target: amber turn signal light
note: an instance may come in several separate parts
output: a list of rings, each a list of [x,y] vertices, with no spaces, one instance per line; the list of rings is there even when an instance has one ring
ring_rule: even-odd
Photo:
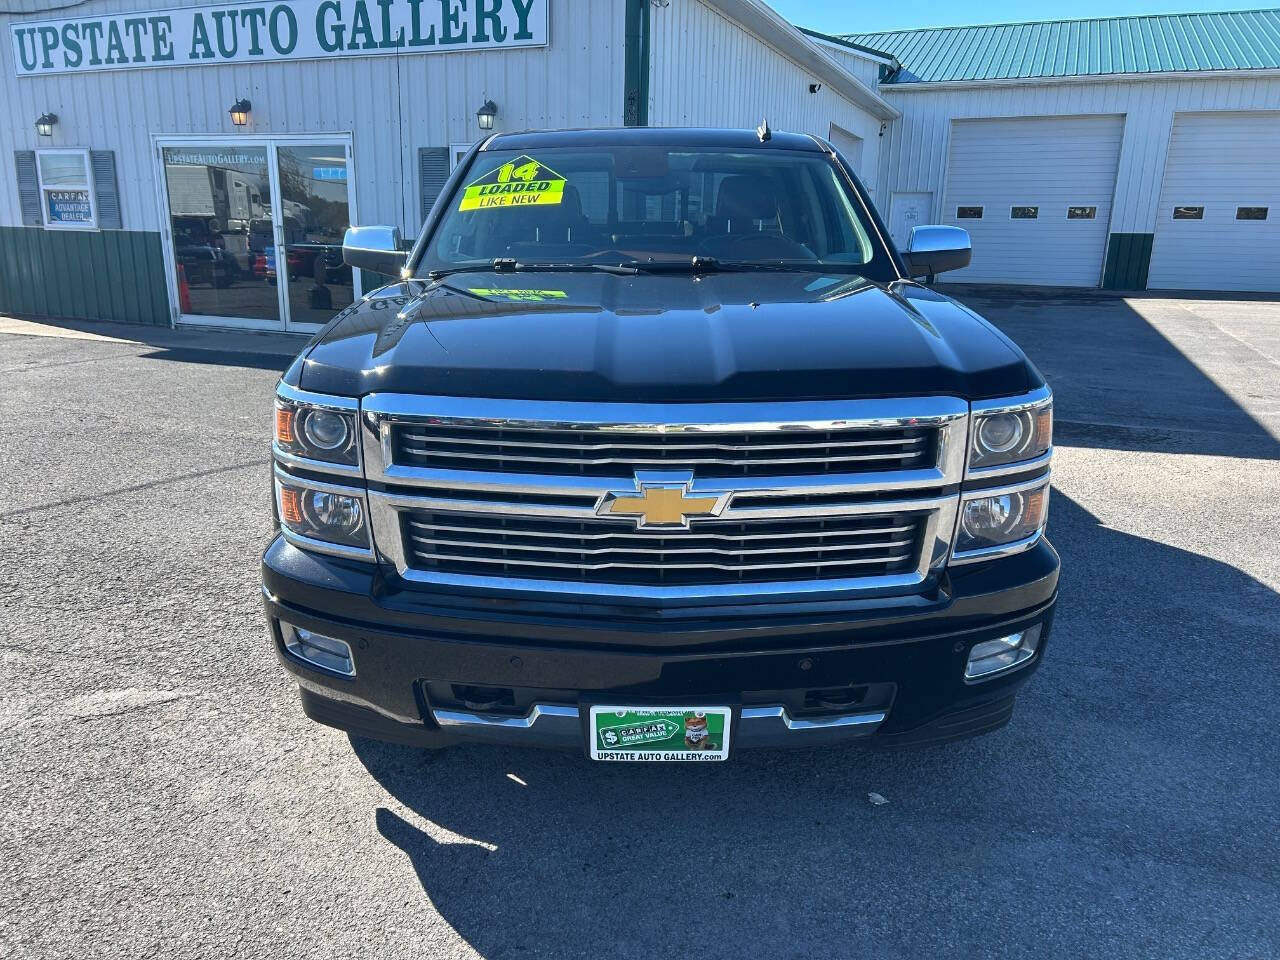
[[[1048,450],[1052,445],[1053,411],[1052,405],[1047,405],[1040,408],[1036,414],[1035,426],[1036,446],[1037,450]]]
[[[284,444],[294,444],[294,410],[285,408],[277,407],[275,415],[275,430],[277,442]]]
[[[294,488],[281,485],[280,490],[280,502],[282,516],[286,523],[294,527],[301,527],[305,523],[301,503],[302,491]]]

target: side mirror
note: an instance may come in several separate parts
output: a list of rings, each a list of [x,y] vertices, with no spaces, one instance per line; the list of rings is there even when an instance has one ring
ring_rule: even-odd
[[[931,281],[936,274],[966,267],[971,262],[972,249],[970,235],[966,229],[947,225],[924,225],[912,227],[904,257],[911,278],[925,276]]]
[[[407,253],[401,249],[401,238],[398,228],[387,226],[350,227],[345,233],[342,250],[343,260],[349,266],[399,278],[407,262]]]

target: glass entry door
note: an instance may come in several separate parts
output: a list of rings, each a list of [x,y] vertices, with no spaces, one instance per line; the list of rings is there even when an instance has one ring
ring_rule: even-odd
[[[173,294],[181,322],[280,330],[313,331],[359,297],[359,278],[342,262],[341,245],[345,230],[355,221],[350,188],[351,149],[348,140],[288,138],[257,139],[237,138],[232,143],[200,142],[186,138],[179,142],[162,142],[160,147],[169,227],[168,246]]]

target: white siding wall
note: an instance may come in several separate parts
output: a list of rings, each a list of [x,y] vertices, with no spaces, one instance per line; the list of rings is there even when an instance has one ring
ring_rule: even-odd
[[[361,222],[397,224],[409,235],[419,228],[416,165],[418,148],[473,140],[479,135],[474,112],[489,97],[499,105],[497,129],[618,124],[622,112],[624,4],[577,0],[551,0],[549,48],[348,58],[321,61],[163,68],[16,78],[8,27],[14,21],[199,5],[191,0],[99,0],[68,12],[33,17],[0,16],[0,87],[8,118],[0,128],[0,225],[20,224],[13,168],[13,150],[69,146],[115,150],[125,230],[159,230],[159,205],[150,134],[215,134],[352,133],[355,158],[355,192]],[[240,96],[253,101],[250,125],[232,128],[227,109]],[[48,110],[60,116],[53,138],[37,138],[34,119]]]
[[[952,119],[1113,114],[1127,114],[1111,226],[1112,233],[1153,233],[1164,164],[1175,112],[1219,110],[1280,110],[1280,77],[1245,77],[1215,78],[995,84],[980,88],[897,90],[891,85],[880,87],[880,93],[904,114],[891,124],[881,149],[879,202],[886,210],[892,192],[934,192],[934,208],[930,218],[936,222],[940,216],[938,205],[946,167],[948,139]]]
[[[879,120],[825,87],[815,95],[807,90],[813,78],[808,72],[744,29],[697,0],[673,0],[668,7],[653,7],[649,123],[656,126],[715,126],[754,128],[766,117],[773,129],[827,137],[833,123],[864,140],[863,166],[872,182],[878,168]]]

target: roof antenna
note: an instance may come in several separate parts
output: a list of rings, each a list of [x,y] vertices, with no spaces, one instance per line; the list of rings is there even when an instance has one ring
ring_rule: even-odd
[[[760,142],[764,143],[768,141],[772,138],[772,132],[769,126],[766,118],[763,118],[760,126],[756,130],[757,135]]]

